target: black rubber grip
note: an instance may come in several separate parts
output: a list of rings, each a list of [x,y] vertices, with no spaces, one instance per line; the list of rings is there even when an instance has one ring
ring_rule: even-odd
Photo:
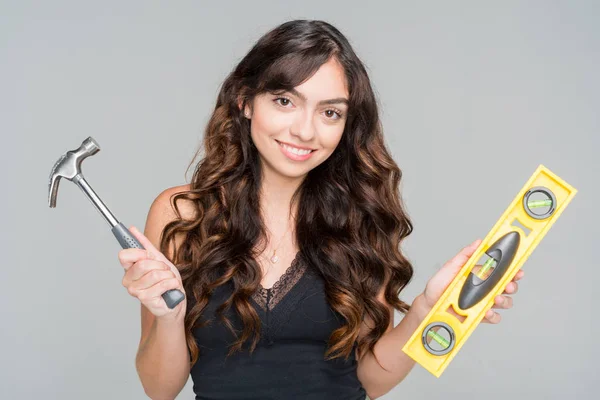
[[[489,276],[483,280],[471,271],[459,295],[458,305],[463,311],[475,305],[480,301],[495,287],[505,274],[511,265],[520,244],[520,234],[516,231],[512,231],[507,233],[500,238],[484,252],[489,256],[496,260],[497,264]]]

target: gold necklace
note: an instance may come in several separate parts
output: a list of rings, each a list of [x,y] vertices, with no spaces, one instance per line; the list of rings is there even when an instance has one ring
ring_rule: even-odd
[[[263,276],[264,276],[268,275],[272,268],[274,264],[278,262],[279,258],[276,254],[276,252],[279,248],[280,247],[283,240],[289,231],[291,227],[291,224],[286,231],[281,239],[279,244],[273,251],[272,257],[268,258],[261,254],[261,258],[266,259],[271,262],[270,263],[267,269],[265,270],[267,271],[263,271]]]
[[[288,228],[280,240],[279,244],[273,251],[273,253],[269,259],[273,265],[279,261],[279,257],[276,254],[277,250],[278,250],[287,234],[290,230],[291,226],[291,224],[289,224]]]

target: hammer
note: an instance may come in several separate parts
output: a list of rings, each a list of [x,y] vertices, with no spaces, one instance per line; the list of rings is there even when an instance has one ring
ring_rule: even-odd
[[[91,137],[87,137],[77,149],[68,151],[60,157],[51,170],[49,182],[49,208],[55,208],[60,179],[64,178],[77,184],[104,217],[111,227],[112,232],[123,249],[130,248],[134,248],[145,249],[122,223],[118,221],[86,181],[81,171],[81,164],[84,159],[95,154],[100,151],[100,145]],[[162,297],[165,301],[168,307],[172,309],[184,299],[184,295],[179,289],[171,289],[162,294]]]

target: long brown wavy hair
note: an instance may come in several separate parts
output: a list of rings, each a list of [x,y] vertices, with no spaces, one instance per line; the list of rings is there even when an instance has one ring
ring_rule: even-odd
[[[267,232],[260,213],[259,189],[261,182],[260,157],[250,137],[250,124],[243,114],[244,104],[251,104],[256,94],[292,89],[311,77],[332,56],[344,67],[349,91],[349,104],[345,128],[338,146],[329,158],[309,172],[292,197],[292,204],[298,204],[295,229],[297,242],[303,259],[324,279],[328,304],[346,320],[344,325],[332,332],[325,355],[327,359],[350,355],[356,343],[360,353],[371,351],[390,323],[389,310],[377,300],[378,291],[385,285],[385,300],[400,312],[406,313],[410,306],[399,299],[399,294],[412,278],[413,268],[400,249],[401,241],[412,232],[413,227],[401,201],[399,185],[402,174],[385,145],[376,99],[367,72],[346,38],[334,26],[322,21],[297,20],[284,23],[264,35],[225,79],[203,138],[204,155],[195,168],[189,191],[177,193],[172,198],[178,218],[165,226],[159,246],[164,254],[177,235],[184,238],[179,248],[172,248],[172,261],[180,270],[186,294],[193,305],[186,313],[185,322],[186,337],[192,367],[199,358],[199,349],[192,331],[206,324],[200,317],[215,288],[230,282],[235,290],[217,310],[218,317],[236,337],[229,350],[229,355],[242,350],[246,341],[251,340],[249,351],[253,352],[260,338],[261,322],[249,298],[259,287],[262,275],[256,256],[257,244],[263,242]],[[181,198],[193,204],[195,215],[193,219],[183,219],[176,201]],[[224,313],[233,308],[244,324],[241,336]],[[374,321],[374,327],[357,343],[359,330],[366,314]]]

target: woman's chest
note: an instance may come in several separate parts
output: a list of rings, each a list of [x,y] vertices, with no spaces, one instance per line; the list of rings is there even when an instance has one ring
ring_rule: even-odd
[[[343,318],[331,308],[326,296],[324,282],[316,273],[302,266],[286,272],[276,284],[270,289],[260,289],[250,297],[250,304],[257,313],[261,323],[261,343],[268,346],[272,345],[278,341],[296,341],[300,342],[309,341],[328,342],[331,333],[343,324]],[[195,335],[199,345],[211,348],[227,345],[235,339],[230,330],[219,320],[216,310],[220,304],[231,295],[232,289],[224,285],[215,292],[203,313],[203,318],[211,319],[212,323],[196,330]],[[241,331],[243,325],[240,317],[232,309],[225,313],[236,330]]]

